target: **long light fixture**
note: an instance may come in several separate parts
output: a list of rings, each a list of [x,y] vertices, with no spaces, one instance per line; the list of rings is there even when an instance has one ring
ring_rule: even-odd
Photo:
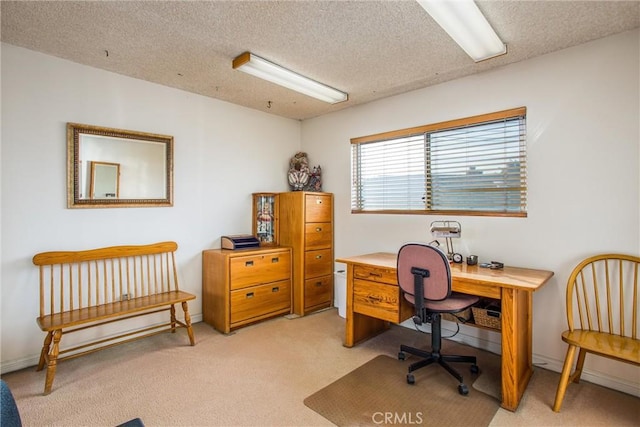
[[[234,59],[232,63],[233,68],[293,90],[326,102],[334,104],[348,100],[348,94],[323,84],[294,72],[253,54],[249,52],[245,52]]]
[[[507,53],[506,45],[502,42],[473,0],[416,0],[431,16],[468,55],[477,62],[489,59]]]

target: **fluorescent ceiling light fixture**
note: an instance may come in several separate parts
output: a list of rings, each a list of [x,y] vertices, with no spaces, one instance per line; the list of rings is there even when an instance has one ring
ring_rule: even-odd
[[[232,61],[233,68],[304,94],[332,104],[348,100],[348,94],[328,86],[289,70],[249,52],[245,52]]]
[[[507,50],[506,46],[500,39],[477,6],[473,0],[416,0],[431,16],[468,55],[477,62],[505,54]]]

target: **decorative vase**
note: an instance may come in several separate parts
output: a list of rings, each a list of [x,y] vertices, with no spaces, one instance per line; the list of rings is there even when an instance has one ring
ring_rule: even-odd
[[[290,170],[288,173],[288,181],[290,185],[294,191],[301,191],[309,181],[309,176],[308,172],[301,170]]]

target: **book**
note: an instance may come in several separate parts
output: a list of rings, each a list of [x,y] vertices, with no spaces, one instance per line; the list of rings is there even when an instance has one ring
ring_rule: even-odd
[[[255,236],[251,235],[230,235],[221,237],[221,249],[230,249],[232,250],[250,248],[255,248],[260,246],[259,240]]]

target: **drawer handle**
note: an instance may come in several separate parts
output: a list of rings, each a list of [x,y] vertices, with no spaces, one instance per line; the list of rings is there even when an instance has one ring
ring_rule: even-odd
[[[318,282],[316,282],[315,285],[317,287],[321,287],[323,283],[320,281]]]
[[[382,274],[381,273],[371,272],[368,274],[371,276],[378,277],[382,277]]]
[[[254,261],[246,261],[245,264],[246,267],[250,267],[254,265]]]
[[[322,228],[321,227],[317,227],[316,230],[316,232],[322,232]]]
[[[277,286],[272,288],[272,292],[279,292],[279,287]]]
[[[375,302],[382,302],[383,298],[379,296],[369,295],[367,297],[370,301]]]
[[[246,298],[253,298],[254,296],[254,292],[250,292],[246,294]]]
[[[317,199],[316,202],[318,204],[322,204],[322,200],[321,199]]]
[[[279,258],[277,257],[275,257],[271,259],[272,264],[273,263],[277,263],[279,262]]]
[[[316,258],[317,259],[321,259],[322,257],[322,255],[316,255],[315,259]]]

